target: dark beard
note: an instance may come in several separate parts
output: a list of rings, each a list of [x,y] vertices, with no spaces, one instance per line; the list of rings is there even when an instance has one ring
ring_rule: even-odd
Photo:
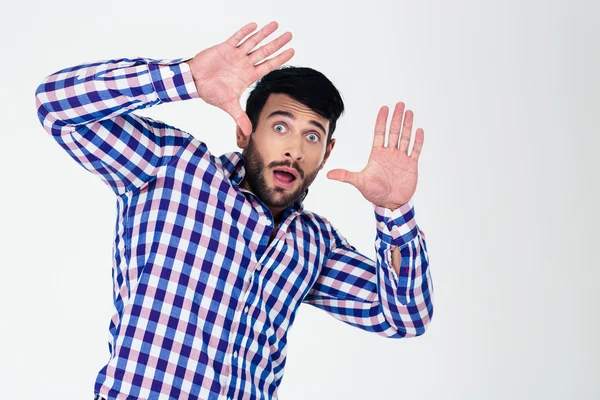
[[[318,168],[312,173],[304,178],[304,172],[297,163],[292,164],[290,161],[272,161],[266,169],[262,157],[256,149],[251,138],[243,153],[245,160],[245,179],[248,183],[252,192],[270,208],[286,208],[302,199],[306,190],[314,180],[319,170]],[[285,189],[279,187],[269,188],[265,178],[265,173],[272,173],[271,169],[278,166],[285,166],[296,169],[299,175],[298,179],[302,179],[303,183],[292,193],[284,195]]]

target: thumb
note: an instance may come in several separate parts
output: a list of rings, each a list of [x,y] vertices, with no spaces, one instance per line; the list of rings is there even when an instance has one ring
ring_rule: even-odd
[[[335,169],[327,172],[327,178],[343,182],[349,183],[356,187],[357,183],[358,173],[342,169]]]
[[[249,118],[242,108],[236,103],[230,105],[225,111],[234,118],[235,121],[245,135],[248,136],[252,133],[252,126],[251,122]]]

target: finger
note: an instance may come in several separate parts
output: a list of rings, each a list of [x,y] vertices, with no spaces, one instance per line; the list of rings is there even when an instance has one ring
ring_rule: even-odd
[[[291,59],[295,53],[294,49],[288,49],[275,57],[265,60],[261,63],[256,66],[256,70],[259,77],[261,77],[281,66]]]
[[[407,110],[404,116],[404,123],[400,140],[400,151],[408,155],[408,150],[410,142],[413,119],[414,114],[411,110]]]
[[[405,106],[406,105],[402,102],[397,103],[393,114],[391,123],[390,128],[388,142],[388,147],[392,147],[396,149],[398,148],[398,144],[402,122],[402,117],[404,113]]]
[[[410,157],[416,161],[418,161],[424,141],[424,132],[422,128],[418,128],[415,135],[415,140],[413,144],[413,146]]]
[[[256,29],[257,25],[255,22],[251,22],[246,25],[239,30],[226,41],[226,43],[232,46],[237,47],[240,41],[245,37]]]
[[[389,112],[389,108],[386,106],[382,106],[379,110],[374,131],[373,148],[379,147],[383,147],[385,142],[385,136],[387,120]]]
[[[243,114],[239,114],[237,118],[235,118],[236,123],[240,128],[244,134],[248,137],[251,135],[252,131],[252,124],[246,113],[241,113]]]
[[[236,123],[240,128],[245,135],[248,136],[252,133],[252,125],[250,119],[237,102],[233,102],[222,108],[227,112],[227,113],[233,117]]]
[[[253,64],[256,64],[273,54],[280,49],[292,39],[292,35],[291,32],[286,32],[271,42],[257,49],[249,54],[248,55]]]
[[[272,33],[278,28],[278,22],[272,21],[257,32],[255,33],[238,46],[237,47],[242,50],[244,54],[248,54],[257,45],[264,39]]]
[[[343,182],[352,184],[353,186],[357,187],[358,181],[358,173],[342,169],[335,169],[327,172],[327,178]]]

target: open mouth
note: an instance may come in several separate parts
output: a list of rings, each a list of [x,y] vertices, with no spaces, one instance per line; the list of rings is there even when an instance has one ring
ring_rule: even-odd
[[[286,188],[292,187],[295,180],[296,180],[296,176],[293,173],[286,171],[278,169],[275,169],[273,173],[275,183],[279,186]]]

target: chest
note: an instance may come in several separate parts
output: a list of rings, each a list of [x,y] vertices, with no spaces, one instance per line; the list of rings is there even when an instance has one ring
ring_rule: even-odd
[[[259,201],[222,182],[218,185],[207,185],[200,182],[184,185],[178,184],[176,179],[166,176],[156,180],[138,195],[136,211],[131,221],[131,228],[137,241],[134,246],[138,251],[138,260],[144,263],[154,263],[153,270],[157,268],[181,271],[194,278],[194,293],[199,294],[224,292],[233,304],[249,295],[250,290],[272,319],[278,319],[295,311],[316,280],[325,256],[324,241],[316,225],[306,224],[301,213],[290,213],[276,225],[267,208]]]

